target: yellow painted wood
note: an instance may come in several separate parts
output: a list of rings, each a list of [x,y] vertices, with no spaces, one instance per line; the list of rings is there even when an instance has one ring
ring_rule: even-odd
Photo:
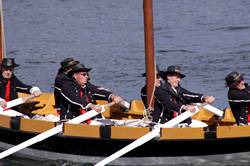
[[[161,136],[160,138],[161,140],[168,139],[166,140],[181,139],[204,139],[204,129],[202,128],[162,128],[161,132]]]
[[[96,126],[83,124],[73,124],[65,123],[64,128],[64,130],[63,135],[68,136],[76,136],[81,137],[96,138],[100,138],[100,126]]]
[[[2,115],[0,115],[0,127],[11,128],[10,124],[11,120],[11,117]]]
[[[136,127],[120,126],[112,126],[111,129],[111,138],[118,139],[136,139],[148,133],[151,130],[148,128],[142,128],[144,127],[140,128]]]
[[[20,130],[24,131],[35,132],[40,132],[38,133],[46,131],[56,126],[56,123],[54,122],[38,120],[27,119],[21,118],[20,125]]]
[[[219,122],[220,125],[226,125],[224,124],[228,125],[232,125],[236,124],[236,121],[233,114],[232,110],[230,108],[226,108],[224,111],[224,115],[223,120],[222,118]]]
[[[250,137],[250,126],[218,126],[217,129],[217,138],[233,138],[246,137]]]

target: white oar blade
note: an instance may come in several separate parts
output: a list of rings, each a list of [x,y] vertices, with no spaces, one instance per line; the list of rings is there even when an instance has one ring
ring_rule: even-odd
[[[100,162],[94,165],[97,166],[103,166],[109,163],[117,158],[118,158],[124,154],[136,148],[137,147],[142,145],[143,144],[156,137],[159,136],[160,130],[160,128],[157,128],[155,129],[143,136],[138,139],[127,146],[118,151],[112,155],[106,158]]]

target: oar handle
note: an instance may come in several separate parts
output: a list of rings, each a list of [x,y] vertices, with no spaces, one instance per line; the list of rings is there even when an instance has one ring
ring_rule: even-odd
[[[202,108],[202,107],[211,112],[218,116],[222,117],[224,113],[223,111],[209,104],[205,103],[200,104],[200,103],[195,104],[200,108]]]

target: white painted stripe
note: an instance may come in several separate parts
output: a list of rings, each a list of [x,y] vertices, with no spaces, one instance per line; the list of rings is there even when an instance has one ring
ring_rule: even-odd
[[[75,102],[70,99],[65,95],[61,92],[61,93],[67,100],[73,104],[80,106],[82,109],[86,109],[85,108],[82,104]]]

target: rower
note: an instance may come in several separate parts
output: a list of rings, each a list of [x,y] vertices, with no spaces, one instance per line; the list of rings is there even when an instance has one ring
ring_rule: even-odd
[[[6,107],[6,102],[19,98],[17,92],[20,92],[34,95],[34,97],[40,96],[41,94],[41,92],[39,88],[34,86],[27,85],[25,84],[17,78],[14,74],[14,69],[20,65],[16,64],[13,58],[4,58],[1,65],[0,64],[1,69],[0,82],[0,96],[2,99],[0,102],[0,106],[4,108]],[[12,109],[17,110],[19,109],[15,107]]]

